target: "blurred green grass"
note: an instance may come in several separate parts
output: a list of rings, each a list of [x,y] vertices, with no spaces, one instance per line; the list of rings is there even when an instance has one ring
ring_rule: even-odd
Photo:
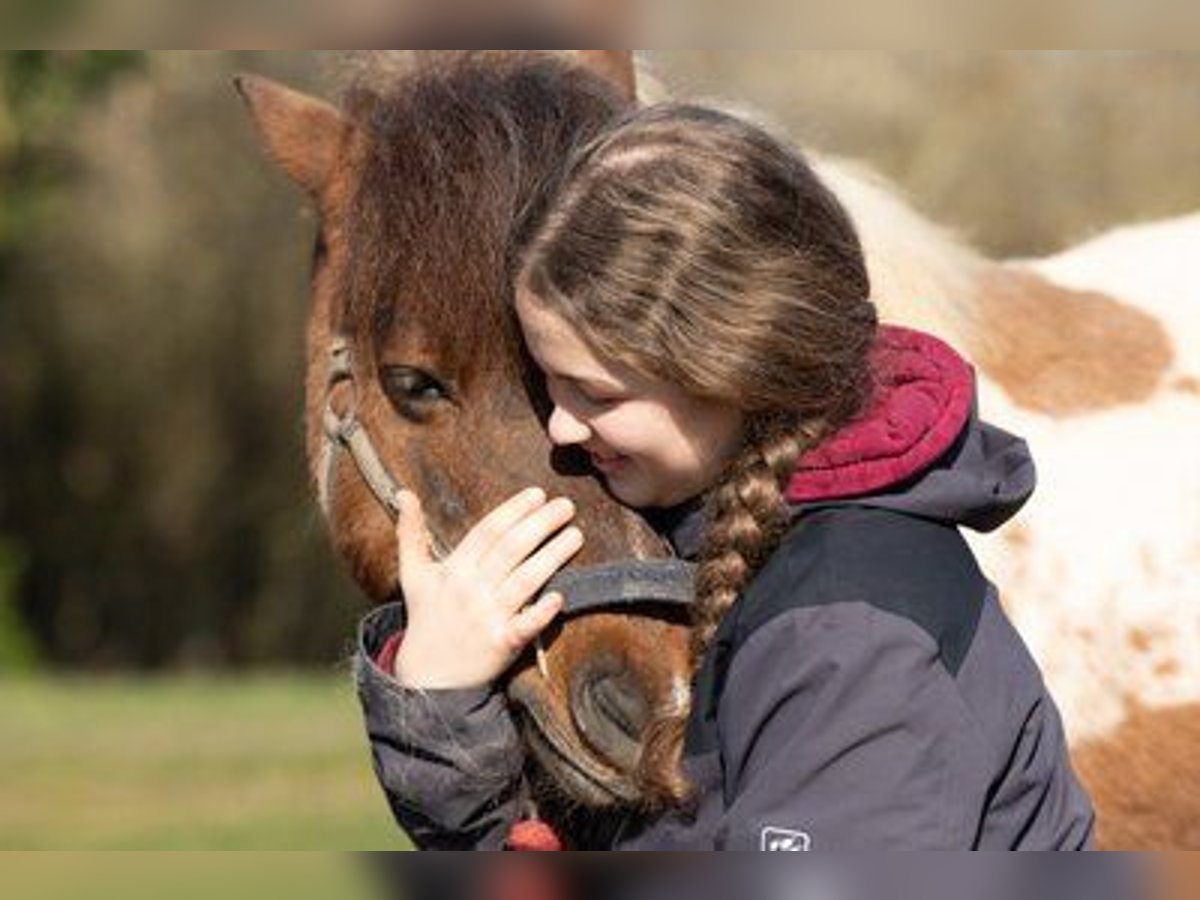
[[[4,885],[5,896],[25,900],[146,900],[168,896],[175,900],[333,900],[376,900],[383,893],[361,860],[344,853],[83,853],[0,853],[0,884]]]
[[[123,850],[296,850],[407,849],[408,844],[395,826],[371,770],[368,748],[350,678],[276,675],[249,678],[97,679],[0,679],[0,849]]]

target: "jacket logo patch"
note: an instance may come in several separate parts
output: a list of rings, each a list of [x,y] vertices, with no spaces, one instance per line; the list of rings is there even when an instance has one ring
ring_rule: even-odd
[[[811,850],[812,840],[810,835],[805,832],[771,827],[767,827],[762,830],[761,837],[761,850],[769,852],[774,851],[807,852]]]

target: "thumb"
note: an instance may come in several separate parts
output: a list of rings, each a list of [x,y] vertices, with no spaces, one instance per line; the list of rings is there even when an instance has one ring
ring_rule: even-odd
[[[415,573],[418,569],[432,561],[432,554],[429,537],[419,496],[409,491],[403,490],[398,493],[397,502],[399,509],[396,530],[398,546],[398,561],[401,578],[407,573]]]

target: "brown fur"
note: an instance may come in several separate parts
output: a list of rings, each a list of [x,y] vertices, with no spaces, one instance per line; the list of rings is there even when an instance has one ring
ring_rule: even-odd
[[[1016,550],[1024,551],[1031,545],[1031,538],[1028,528],[1019,524],[1014,524],[1008,526],[1001,534],[1002,539]]]
[[[611,50],[577,50],[576,54],[580,62],[615,85],[629,102],[637,100],[636,70],[633,54],[627,51]]]
[[[241,82],[270,156],[316,201],[321,219],[308,338],[307,408],[309,461],[316,479],[324,444],[319,420],[327,398],[328,352],[334,332],[350,337],[355,359],[355,386],[339,385],[339,392],[356,391],[360,420],[395,478],[421,495],[431,530],[450,547],[486,512],[531,483],[574,499],[587,542],[575,563],[664,555],[665,546],[643,521],[608,498],[594,478],[553,455],[539,415],[546,403],[519,340],[511,305],[513,266],[527,226],[552,194],[561,161],[624,106],[620,93],[586,70],[535,52],[502,57],[434,52],[415,55],[414,68],[387,88],[351,87],[345,112],[257,78]],[[538,735],[539,758],[573,799],[599,805],[657,797],[659,773],[629,763],[629,747],[598,747],[584,739],[569,698],[596,658],[620,660],[655,712],[673,711],[677,679],[688,671],[687,628],[667,618],[593,613],[567,622],[548,639],[549,681],[526,660],[513,674],[508,691]],[[362,589],[377,602],[397,596],[396,551],[391,524],[343,453],[329,488],[328,519],[334,542]],[[417,410],[383,382],[383,373],[394,366],[418,367],[447,388],[450,398]],[[590,775],[582,784],[564,758],[583,766]]]
[[[1103,739],[1084,743],[1072,751],[1075,768],[1093,798],[1098,816],[1098,843],[1103,849],[1128,850],[1200,849],[1200,821],[1193,812],[1200,808],[1200,706],[1194,704],[1160,709],[1132,708],[1129,717],[1115,733]]]
[[[967,350],[983,371],[996,381],[1020,406],[1048,415],[1066,417],[1144,401],[1158,390],[1174,359],[1172,344],[1162,324],[1148,314],[1103,294],[1075,291],[1055,285],[1035,273],[1010,267],[997,267],[981,279],[977,313],[980,323],[995,323],[978,329],[983,336]]]
[[[1185,376],[1176,380],[1172,387],[1179,392],[1195,395],[1200,395],[1200,379],[1189,376]]]
[[[1200,858],[1195,854],[1179,852],[1157,853],[1148,864],[1152,892],[1147,895],[1152,900],[1194,900],[1200,880]]]
[[[1154,635],[1143,629],[1138,628],[1131,630],[1128,636],[1130,646],[1134,651],[1142,654],[1146,654],[1152,652],[1154,641]]]

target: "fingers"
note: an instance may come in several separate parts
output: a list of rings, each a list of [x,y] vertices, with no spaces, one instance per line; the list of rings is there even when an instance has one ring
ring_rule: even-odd
[[[515,569],[552,535],[568,523],[575,516],[575,505],[567,498],[558,498],[536,509],[517,522],[495,542],[487,556],[481,562],[481,570],[490,577],[500,579]]]
[[[562,609],[564,602],[563,596],[555,591],[543,596],[513,617],[509,624],[509,632],[512,652],[519,652],[549,626]]]
[[[399,514],[396,528],[401,586],[415,608],[420,597],[456,598],[469,606],[473,598],[487,600],[483,605],[508,619],[521,613],[522,609],[583,546],[585,537],[577,527],[564,528],[575,514],[574,503],[563,497],[548,503],[543,490],[535,488],[520,492],[487,515],[467,535],[448,559],[435,560],[420,500],[412,491],[401,491],[398,496]]]
[[[456,553],[482,556],[515,525],[546,502],[546,494],[542,489],[534,487],[520,492],[507,500],[493,510],[476,524],[464,538],[456,549]]]
[[[407,573],[415,573],[419,568],[432,562],[432,553],[428,531],[425,522],[420,499],[410,491],[401,491],[397,498],[399,509],[396,531],[398,543],[399,565],[402,577]]]
[[[584,538],[580,530],[572,525],[558,534],[534,555],[517,567],[503,582],[497,599],[507,611],[517,611],[552,578],[583,546]]]

